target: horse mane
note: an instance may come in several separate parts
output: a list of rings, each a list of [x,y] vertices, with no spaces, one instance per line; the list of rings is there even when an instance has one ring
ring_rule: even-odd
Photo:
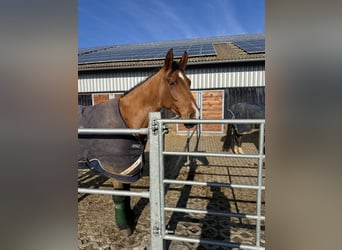
[[[149,77],[142,81],[137,84],[130,89],[124,92],[123,95],[124,96],[131,92],[141,85],[145,82],[150,78],[153,76],[149,76]]]
[[[143,84],[148,80],[154,76],[159,70],[158,68],[157,70],[153,70],[155,71],[152,75],[148,76],[148,77],[137,84],[130,89],[124,92],[123,96],[124,96],[131,92]]]
[[[161,68],[159,68],[153,71],[156,71],[151,75],[145,79],[134,86],[130,89],[125,92],[124,92],[123,96],[124,96],[131,92],[143,84],[148,80],[154,76]],[[170,74],[177,70],[182,70],[183,72],[183,69],[181,69],[179,63],[174,61],[172,63],[172,70]]]

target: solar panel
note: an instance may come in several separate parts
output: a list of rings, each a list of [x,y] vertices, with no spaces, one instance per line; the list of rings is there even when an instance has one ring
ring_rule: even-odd
[[[248,53],[258,53],[265,52],[265,40],[263,39],[255,39],[251,40],[247,40],[235,41],[233,43],[240,48]]]
[[[229,42],[233,43],[240,48],[248,53],[259,53],[265,51],[265,39],[263,34],[256,34],[254,35],[241,35],[191,39],[175,41],[159,42],[139,44],[112,46],[108,46],[89,48],[85,48],[79,49],[78,57],[78,61],[80,64],[85,63],[117,61],[127,61],[150,60],[163,59],[170,48],[173,48],[174,56],[177,57],[181,57],[185,50],[187,51],[190,57],[197,56],[204,56],[217,55],[213,44],[216,43]]]
[[[181,43],[173,42],[175,43],[161,43],[137,45],[124,45],[120,46],[104,47],[89,49],[83,49],[79,50],[79,55],[78,59],[79,63],[96,62],[115,61],[119,61],[126,60],[124,61],[137,60],[146,60],[163,59],[170,48],[173,48],[174,56],[179,58],[186,50],[190,56],[194,56],[215,55],[216,51],[211,43],[187,44],[183,42]]]
[[[103,47],[99,47],[85,48],[79,48],[78,50],[78,54],[79,56],[85,54],[92,53],[98,51],[103,50],[109,47],[105,46],[101,46]]]

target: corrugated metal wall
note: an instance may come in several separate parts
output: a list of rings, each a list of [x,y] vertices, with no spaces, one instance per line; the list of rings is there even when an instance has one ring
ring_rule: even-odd
[[[260,87],[265,86],[265,69],[264,65],[258,65],[254,66],[235,66],[199,68],[185,70],[192,82],[191,89],[195,90],[204,89],[229,88],[240,87]],[[108,92],[123,92],[128,90],[154,73],[151,71],[133,71],[131,72],[122,72],[118,73],[114,72],[107,73],[79,74],[78,83],[78,92],[81,93]]]
[[[114,72],[108,73],[82,74],[79,74],[78,81],[78,93],[114,92],[123,92],[128,90],[151,75],[153,73],[147,72],[131,71],[133,72],[118,73]]]
[[[187,70],[187,74],[192,82],[192,89],[210,89],[223,88],[246,87],[257,87],[265,85],[265,70],[264,66],[237,66],[235,67],[205,68],[195,69],[191,69]]]

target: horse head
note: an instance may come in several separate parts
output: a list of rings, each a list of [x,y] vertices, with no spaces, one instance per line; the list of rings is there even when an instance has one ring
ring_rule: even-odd
[[[170,49],[167,54],[161,71],[164,73],[162,80],[163,81],[162,96],[162,106],[169,109],[183,119],[199,119],[200,115],[199,109],[197,106],[195,99],[190,90],[191,80],[186,76],[185,71],[188,59],[188,53],[184,52],[183,56],[178,63],[174,61],[173,49]],[[188,128],[194,127],[194,124],[183,124]]]

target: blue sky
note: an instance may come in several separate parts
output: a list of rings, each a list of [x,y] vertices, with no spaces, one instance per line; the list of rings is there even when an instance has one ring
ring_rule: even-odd
[[[265,33],[265,0],[156,0],[78,0],[78,48],[85,48],[98,46],[131,44],[160,41],[177,40],[192,38],[198,38],[242,34]]]

